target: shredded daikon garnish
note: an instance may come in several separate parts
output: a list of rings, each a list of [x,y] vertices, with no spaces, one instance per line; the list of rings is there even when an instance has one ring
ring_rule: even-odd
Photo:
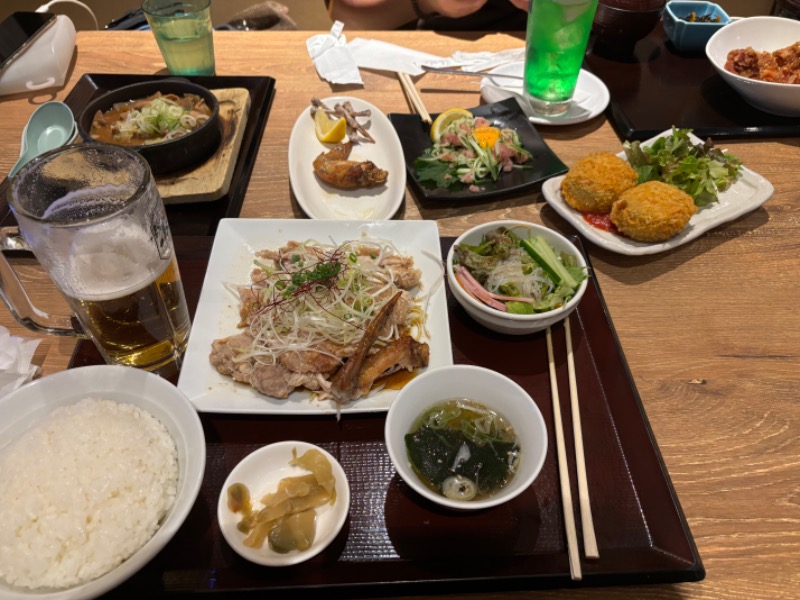
[[[238,288],[244,302],[248,302],[247,331],[254,340],[248,352],[243,353],[236,359],[273,363],[284,353],[312,350],[322,355],[338,359],[342,356],[341,348],[352,346],[358,342],[369,323],[387,302],[400,290],[408,287],[407,281],[400,281],[408,272],[412,274],[413,287],[419,289],[419,271],[413,266],[413,260],[403,255],[391,241],[373,238],[364,238],[336,244],[323,244],[314,240],[288,244],[284,249],[258,252],[251,286]],[[394,320],[388,330],[382,333],[376,344],[382,345],[410,332],[419,337],[425,335],[426,293],[413,298],[408,294],[409,304],[401,322]]]

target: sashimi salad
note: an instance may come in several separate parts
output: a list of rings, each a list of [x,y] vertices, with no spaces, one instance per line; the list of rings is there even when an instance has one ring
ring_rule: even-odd
[[[578,263],[577,257],[565,252],[558,253],[543,236],[522,237],[508,228],[500,227],[484,235],[479,245],[458,244],[455,248],[453,268],[458,281],[465,290],[478,300],[497,310],[517,314],[533,314],[547,312],[561,307],[572,298],[587,275],[585,268]]]
[[[468,111],[461,109],[452,109],[441,114],[432,125],[431,134],[433,145],[415,160],[415,169],[418,180],[424,185],[437,188],[466,187],[471,191],[478,192],[481,184],[497,181],[502,174],[518,168],[527,168],[524,164],[532,157],[531,153],[522,147],[518,134],[514,129],[495,127],[484,117],[475,117]]]

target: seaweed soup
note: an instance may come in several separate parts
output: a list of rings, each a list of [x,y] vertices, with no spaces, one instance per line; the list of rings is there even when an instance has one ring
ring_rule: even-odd
[[[495,412],[475,401],[460,398],[447,400],[435,405],[423,413],[405,437],[406,448],[412,468],[426,486],[436,493],[454,500],[481,500],[492,496],[504,487],[514,476],[520,457],[520,451],[517,437],[510,423]]]

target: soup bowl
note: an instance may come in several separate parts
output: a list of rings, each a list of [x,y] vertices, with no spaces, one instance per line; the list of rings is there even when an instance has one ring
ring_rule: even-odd
[[[547,430],[544,419],[537,405],[528,393],[514,381],[502,374],[482,367],[469,365],[455,365],[436,368],[426,372],[412,380],[400,391],[388,411],[385,426],[385,443],[392,462],[399,477],[418,494],[435,504],[456,510],[472,510],[485,509],[505,503],[520,495],[534,482],[544,463],[548,445]],[[519,448],[519,458],[515,472],[503,487],[487,497],[469,500],[451,499],[427,486],[411,465],[406,444],[406,435],[414,431],[422,415],[431,408],[450,399],[466,399],[482,405],[498,414],[513,428]]]
[[[195,94],[204,99],[212,113],[206,122],[185,135],[157,143],[127,146],[141,155],[148,163],[153,173],[157,175],[185,170],[198,165],[210,157],[221,144],[221,126],[219,101],[209,89],[186,80],[167,78],[136,83],[110,91],[89,102],[81,112],[78,118],[78,132],[86,142],[98,143],[91,135],[92,123],[98,111],[107,111],[116,104],[146,98],[160,91],[161,95],[174,94],[180,96],[186,94]]]
[[[557,232],[544,226],[528,222],[504,220],[488,222],[470,229],[457,238],[449,250],[446,259],[446,272],[448,284],[455,299],[474,320],[491,330],[500,333],[515,335],[524,335],[539,332],[567,317],[578,305],[588,285],[588,276],[580,283],[571,299],[561,306],[550,311],[532,314],[515,314],[498,310],[478,300],[463,287],[456,274],[455,267],[455,248],[460,244],[479,245],[486,234],[500,227],[506,227],[519,234],[542,236],[557,253],[566,253],[574,256],[579,267],[586,269],[587,264],[581,251],[565,237]]]

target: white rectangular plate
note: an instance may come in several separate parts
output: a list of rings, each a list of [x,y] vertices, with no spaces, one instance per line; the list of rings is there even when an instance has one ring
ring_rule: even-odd
[[[614,252],[630,255],[642,255],[655,254],[675,248],[693,240],[712,228],[735,219],[761,206],[773,195],[774,189],[771,183],[761,176],[746,167],[742,167],[741,175],[731,187],[720,194],[718,201],[699,209],[691,218],[686,228],[678,235],[666,241],[657,243],[639,242],[623,236],[596,228],[585,221],[581,213],[567,204],[561,193],[561,186],[564,176],[549,179],[543,184],[542,191],[547,202],[589,240],[597,245]],[[650,146],[656,139],[672,134],[670,129],[642,143],[642,146]],[[695,144],[703,141],[691,133],[690,138]],[[619,152],[618,156],[625,159],[625,152]]]
[[[435,289],[428,305],[428,322],[430,357],[428,369],[453,364],[438,227],[435,221],[369,221],[250,219],[224,219],[219,223],[177,387],[185,393],[198,411],[221,413],[304,414],[337,414],[335,402],[312,400],[310,392],[294,392],[285,400],[268,397],[247,386],[222,375],[210,364],[209,356],[213,340],[238,333],[238,298],[223,284],[227,283],[242,284],[248,282],[255,251],[268,248],[278,248],[292,240],[301,241],[313,238],[322,243],[339,243],[365,235],[392,241],[402,253],[413,256],[416,266],[422,270],[422,294]],[[387,411],[398,390],[382,390],[341,407],[340,413],[355,413]]]

